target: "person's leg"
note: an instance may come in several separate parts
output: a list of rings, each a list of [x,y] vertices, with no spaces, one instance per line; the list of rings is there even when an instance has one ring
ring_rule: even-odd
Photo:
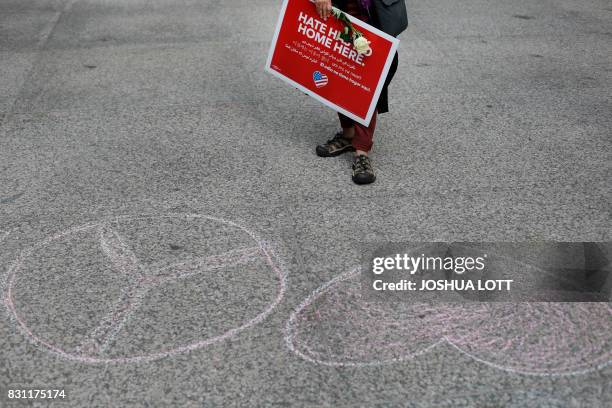
[[[356,150],[355,155],[361,155],[359,154],[367,155],[371,149],[373,145],[373,138],[376,126],[377,115],[377,111],[375,110],[370,122],[369,126],[365,126],[359,123],[354,122],[354,137],[352,138],[352,142],[353,146]]]
[[[342,130],[342,134],[344,138],[349,139],[349,140],[353,138],[355,134],[355,122],[350,118],[346,116],[341,113],[338,113],[339,118]]]
[[[398,54],[396,53],[394,57],[387,77],[374,114],[368,127],[355,123],[355,135],[352,141],[355,151],[355,159],[353,163],[353,181],[358,184],[368,184],[374,182],[376,178],[368,154],[372,147],[373,143],[373,139],[378,113],[388,112],[388,101],[387,88],[395,73],[398,65]]]

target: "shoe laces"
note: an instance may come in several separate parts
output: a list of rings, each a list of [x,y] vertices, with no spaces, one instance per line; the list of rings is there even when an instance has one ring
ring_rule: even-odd
[[[359,156],[355,158],[354,165],[355,171],[361,172],[364,171],[372,171],[372,167],[369,159],[368,156],[363,155],[359,155]]]
[[[336,148],[339,148],[344,146],[348,144],[348,140],[343,137],[343,136],[339,134],[330,139],[326,142],[327,145],[332,146]]]

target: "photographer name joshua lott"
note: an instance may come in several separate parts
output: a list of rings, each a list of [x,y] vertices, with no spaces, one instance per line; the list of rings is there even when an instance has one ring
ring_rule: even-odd
[[[419,272],[418,280],[402,279],[395,282],[386,282],[380,279],[375,279],[372,284],[374,290],[379,291],[502,291],[510,291],[513,280],[491,279],[484,280],[478,279],[473,280],[467,279],[427,279],[423,276],[426,271],[451,271],[458,275],[462,275],[466,272],[474,271],[484,271],[486,254],[481,257],[427,257],[423,254],[420,256],[414,257],[407,254],[397,254],[393,257],[377,257],[372,260],[372,271],[376,276],[391,270],[403,270],[413,276]]]

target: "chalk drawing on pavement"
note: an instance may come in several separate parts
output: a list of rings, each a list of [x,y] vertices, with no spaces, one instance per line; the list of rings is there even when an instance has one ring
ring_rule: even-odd
[[[313,363],[331,366],[364,366],[385,364],[409,360],[426,353],[442,344],[448,344],[470,358],[496,368],[516,373],[551,376],[581,374],[604,367],[612,361],[612,310],[609,303],[420,303],[394,301],[373,301],[362,295],[359,278],[360,268],[358,267],[336,277],[313,292],[293,311],[285,327],[285,341],[288,348],[302,358]]]
[[[149,361],[198,349],[234,337],[244,330],[263,321],[281,301],[286,289],[286,274],[281,268],[271,246],[250,230],[229,220],[198,214],[171,214],[159,216],[121,216],[72,228],[49,237],[21,253],[9,269],[4,292],[4,301],[9,315],[24,334],[35,343],[65,358],[85,363],[123,363]],[[164,303],[173,303],[183,307],[173,316],[173,308],[166,310],[168,330],[183,316],[191,325],[191,341],[181,342],[154,323],[138,325],[150,315],[157,316]],[[118,341],[129,345],[149,336],[149,332],[132,333],[129,325],[150,327],[158,336],[151,335],[154,345],[146,350],[116,350]],[[87,285],[93,282],[122,283],[114,293],[96,296],[105,289]],[[191,298],[182,302],[173,287],[182,283]],[[210,314],[185,316],[198,309],[198,304],[188,304],[195,297]],[[46,308],[35,309],[42,303],[40,297],[52,298],[60,292],[71,295],[45,302]],[[60,282],[59,287],[46,291],[41,289],[47,281]],[[66,331],[64,335],[48,338],[48,324],[54,332]],[[223,286],[228,276],[235,287],[224,291]],[[74,300],[82,294],[90,297],[85,301]],[[65,274],[61,279],[44,273]],[[64,338],[72,339],[70,344],[61,344]],[[83,311],[90,303],[97,307]],[[213,298],[217,292],[223,292],[224,296]],[[62,322],[53,326],[53,318]],[[57,310],[46,310],[57,304]],[[184,243],[174,243],[183,237]],[[211,333],[211,325],[218,331]]]

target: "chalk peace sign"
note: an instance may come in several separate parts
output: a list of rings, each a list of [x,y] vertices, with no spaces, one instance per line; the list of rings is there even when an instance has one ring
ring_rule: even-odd
[[[10,315],[24,334],[36,344],[54,352],[65,358],[87,363],[112,362],[122,363],[153,360],[201,348],[232,337],[265,319],[280,302],[285,292],[285,274],[280,268],[270,247],[250,230],[231,221],[199,214],[172,214],[161,216],[122,216],[73,228],[54,235],[22,252],[9,270],[4,300]]]

